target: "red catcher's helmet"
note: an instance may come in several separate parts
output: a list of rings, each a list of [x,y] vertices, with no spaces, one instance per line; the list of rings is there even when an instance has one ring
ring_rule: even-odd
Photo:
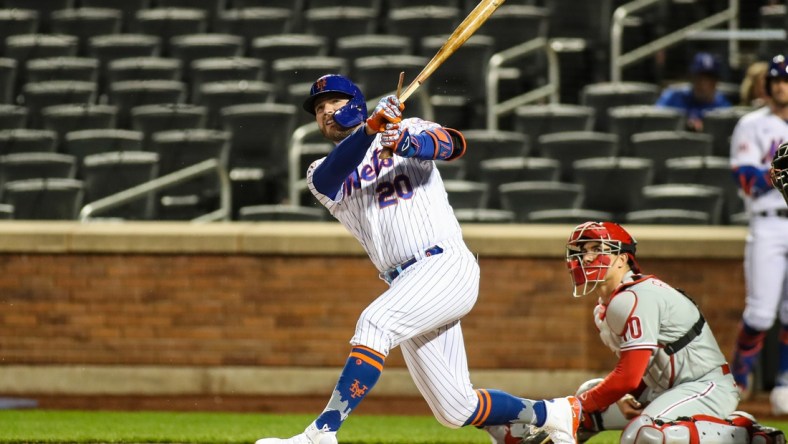
[[[588,294],[594,290],[598,284],[604,281],[612,262],[610,256],[625,254],[631,269],[637,273],[641,272],[635,256],[637,241],[621,226],[612,222],[586,222],[574,228],[567,242],[566,261],[574,286],[572,294],[576,297]],[[591,250],[584,249],[582,245],[588,242],[599,242],[599,246]],[[587,255],[591,260],[586,263]]]

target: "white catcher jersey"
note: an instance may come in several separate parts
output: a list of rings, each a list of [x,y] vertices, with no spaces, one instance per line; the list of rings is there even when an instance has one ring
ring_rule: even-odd
[[[652,276],[639,276],[629,272],[624,281],[628,286],[613,296],[608,303],[605,320],[612,331],[618,333],[621,339],[620,347],[621,351],[640,349],[652,349],[652,356],[643,379],[649,388],[657,395],[681,383],[698,380],[709,373],[720,368],[726,361],[708,324],[703,325],[702,333],[673,355],[669,355],[663,351],[663,347],[677,340],[690,330],[699,318],[699,311],[692,301],[681,293],[662,281]]]
[[[359,241],[379,271],[384,271],[399,265],[441,241],[461,238],[460,226],[448,201],[441,177],[433,161],[407,158],[396,155],[384,160],[377,158],[382,148],[378,134],[369,148],[362,162],[345,181],[336,196],[325,196],[315,189],[313,182],[313,172],[326,158],[321,158],[312,163],[307,171],[307,183],[310,190],[335,218],[339,220]],[[410,118],[402,121],[401,126],[415,135],[438,125],[418,118]]]
[[[763,107],[747,114],[740,119],[733,132],[731,142],[731,166],[735,168],[746,165],[754,166],[763,170],[768,170],[775,153],[780,144],[788,140],[788,123],[772,113],[769,107]],[[758,212],[782,208],[786,208],[786,203],[781,194],[775,189],[771,189],[757,198],[750,196],[744,198],[748,209],[753,212]]]

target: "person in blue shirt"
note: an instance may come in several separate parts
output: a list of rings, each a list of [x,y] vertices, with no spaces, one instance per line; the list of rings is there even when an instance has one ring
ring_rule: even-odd
[[[703,127],[702,119],[705,112],[712,109],[731,106],[730,102],[717,89],[721,68],[719,60],[711,53],[701,52],[695,55],[690,66],[691,83],[687,86],[673,87],[666,88],[658,99],[655,105],[681,109],[686,114],[686,126],[689,131],[702,131]]]

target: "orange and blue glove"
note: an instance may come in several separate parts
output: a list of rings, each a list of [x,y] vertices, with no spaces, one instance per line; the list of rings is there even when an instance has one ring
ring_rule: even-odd
[[[389,123],[399,123],[402,119],[402,111],[404,110],[404,106],[395,95],[390,95],[382,98],[370,116],[366,121],[366,125],[374,132],[381,132],[385,129],[385,125]]]

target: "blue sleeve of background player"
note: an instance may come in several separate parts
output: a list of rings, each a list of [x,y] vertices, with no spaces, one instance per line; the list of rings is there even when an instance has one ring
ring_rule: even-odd
[[[734,179],[747,196],[758,197],[773,188],[769,175],[769,170],[749,165],[743,165],[733,170]]]
[[[377,135],[366,135],[365,127],[362,125],[348,137],[343,140],[330,152],[322,163],[316,167],[313,173],[312,181],[317,191],[326,196],[332,197],[337,194],[345,180],[360,163]]]

